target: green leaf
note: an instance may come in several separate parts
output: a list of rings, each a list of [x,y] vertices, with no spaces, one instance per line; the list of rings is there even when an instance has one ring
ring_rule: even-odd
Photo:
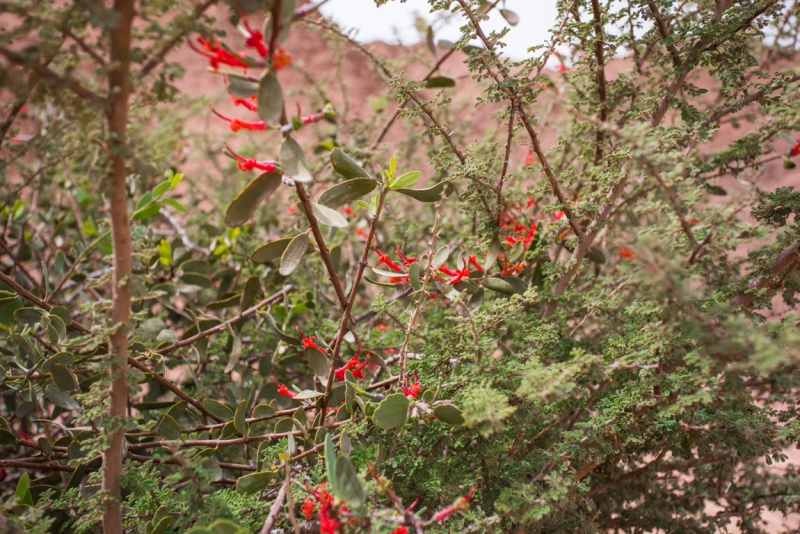
[[[227,77],[227,89],[230,94],[239,98],[249,98],[254,95],[259,91],[259,83],[236,74],[229,74]]]
[[[294,396],[294,400],[308,400],[316,398],[323,397],[324,393],[311,390],[302,390]]]
[[[281,257],[280,264],[279,273],[284,276],[289,276],[298,267],[300,262],[306,253],[309,242],[309,238],[307,233],[301,233],[293,238],[286,248]]]
[[[242,295],[238,293],[219,300],[209,302],[207,306],[208,309],[215,310],[224,309],[236,306],[240,304]]]
[[[158,213],[161,208],[161,204],[158,202],[153,202],[139,210],[135,211],[132,217],[133,220],[144,220]]]
[[[167,198],[162,200],[162,203],[167,205],[171,207],[177,211],[183,213],[185,213],[189,210],[178,201],[172,198]]]
[[[358,163],[349,156],[340,148],[336,147],[331,153],[330,159],[333,167],[336,172],[345,178],[348,179],[363,177],[369,178],[370,176]]]
[[[312,349],[305,350],[305,352],[308,363],[315,375],[326,380],[330,370],[330,362],[326,356],[319,351]]]
[[[437,52],[434,39],[434,34],[432,26],[428,26],[426,33],[426,43],[430,52],[435,58],[437,56]]]
[[[303,151],[299,144],[295,140],[290,137],[286,137],[283,142],[280,149],[281,163],[284,174],[297,181],[306,183],[312,181],[313,179]]]
[[[342,214],[326,206],[315,203],[311,203],[312,210],[319,223],[325,226],[336,228],[344,228],[348,226],[348,221]]]
[[[324,191],[317,201],[318,204],[326,206],[332,209],[337,209],[360,198],[374,190],[378,184],[376,180],[369,178],[358,177],[337,184]]]
[[[524,246],[524,242],[520,240],[516,242],[506,254],[506,258],[508,262],[513,263],[517,263],[521,259],[523,254],[525,250]]]
[[[165,329],[160,332],[156,338],[156,341],[160,342],[177,343],[178,339],[177,335],[173,332],[167,329]]]
[[[500,255],[501,248],[500,243],[496,237],[494,237],[489,245],[489,251],[486,255],[486,260],[483,266],[483,270],[488,272],[494,265]]]
[[[400,176],[393,181],[391,187],[393,189],[397,189],[410,187],[417,183],[421,179],[422,173],[419,171],[411,171]]]
[[[414,262],[409,266],[408,271],[409,277],[409,281],[413,289],[417,291],[421,289],[422,285],[420,279],[420,267],[418,262]]]
[[[257,405],[254,409],[252,414],[254,418],[270,417],[274,415],[276,411],[272,405],[268,404],[262,404]]]
[[[189,272],[185,272],[179,279],[185,284],[198,286],[207,289],[212,287],[212,283],[210,279],[206,276],[202,274],[198,273]]]
[[[58,316],[64,323],[68,327],[71,323],[71,316],[69,311],[65,307],[59,306],[55,306],[50,310],[50,314]]]
[[[506,276],[503,280],[509,283],[517,294],[524,294],[528,287],[527,283],[521,279],[515,276]]]
[[[441,405],[434,408],[433,413],[438,419],[447,424],[455,426],[464,425],[464,420],[463,415],[461,410],[455,406],[451,405]]]
[[[241,434],[246,435],[248,429],[248,425],[246,421],[247,411],[247,399],[240,401],[237,407],[234,416],[234,420],[233,420],[235,429]]]
[[[428,88],[447,88],[456,86],[455,80],[449,77],[443,76],[439,76],[437,77],[432,77],[428,79],[425,85]]]
[[[481,283],[485,288],[493,291],[502,293],[507,295],[511,295],[515,294],[514,287],[506,281],[499,278],[485,278]]]
[[[409,405],[409,401],[403,393],[398,392],[387,396],[381,401],[372,418],[374,423],[379,427],[386,430],[398,427],[404,424],[406,420]]]
[[[260,175],[249,182],[245,187],[234,199],[226,211],[225,216],[225,224],[229,227],[237,227],[242,225],[248,221],[262,202],[274,192],[281,183],[281,172],[265,172]]]
[[[40,310],[30,307],[25,307],[15,310],[13,315],[16,322],[25,325],[32,325],[40,322],[43,314]]]
[[[449,251],[449,247],[445,245],[445,246],[439,248],[434,255],[432,265],[432,269],[435,270],[444,265],[448,258],[450,253]]]
[[[71,397],[57,388],[51,385],[48,385],[45,391],[47,398],[55,405],[65,410],[71,410],[80,409],[81,405]]]
[[[51,377],[56,386],[60,389],[68,392],[73,390],[77,387],[77,382],[71,370],[61,364],[55,363],[51,368]]]
[[[335,491],[336,482],[335,475],[336,455],[331,435],[328,431],[325,436],[324,455],[327,475],[331,492]]]
[[[334,485],[336,495],[349,506],[353,508],[358,508],[364,504],[366,497],[363,486],[357,476],[350,460],[347,456],[340,456],[336,459],[335,466],[335,473],[334,477],[336,481]]]
[[[501,9],[499,10],[504,19],[508,22],[510,26],[516,26],[519,22],[519,16],[515,12],[508,9]]]
[[[169,415],[165,415],[159,425],[157,430],[158,434],[168,440],[180,440],[181,436],[181,430],[179,425],[176,420]]]
[[[15,490],[15,494],[21,504],[24,505],[33,506],[34,504],[31,494],[29,490],[29,477],[28,473],[23,473],[20,478],[18,482]]]
[[[606,257],[604,253],[599,249],[595,247],[591,247],[587,253],[586,258],[595,263],[601,265],[606,263]]]
[[[14,443],[16,443],[18,440],[14,434],[5,429],[0,429],[0,445],[4,445]]]
[[[256,297],[261,290],[261,286],[259,278],[256,276],[251,276],[246,281],[243,286],[241,297],[239,303],[240,310],[244,310],[250,307]]]
[[[153,190],[152,196],[158,199],[166,192],[171,189],[171,181],[164,181],[156,186]],[[137,207],[138,209],[138,204]]]
[[[270,471],[262,471],[243,476],[238,479],[236,485],[236,491],[240,493],[249,494],[256,493],[267,487],[274,477],[274,473]]]
[[[401,188],[392,190],[415,199],[419,201],[427,203],[436,202],[441,199],[445,186],[445,182],[441,182],[427,189],[413,189]]]
[[[274,72],[270,71],[266,71],[259,81],[258,88],[258,92],[257,107],[259,116],[267,123],[276,123],[280,121],[283,111],[284,106],[281,86]]]
[[[171,524],[172,520],[171,516],[167,516],[160,519],[155,525],[149,534],[163,534]]]
[[[293,238],[288,237],[273,241],[262,245],[255,250],[251,256],[251,261],[258,263],[265,263],[280,258]]]

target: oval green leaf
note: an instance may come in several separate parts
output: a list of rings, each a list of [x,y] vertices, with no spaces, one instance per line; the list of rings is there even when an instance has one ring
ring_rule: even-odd
[[[322,193],[317,202],[318,204],[326,206],[332,209],[337,209],[358,199],[369,193],[375,189],[378,183],[377,181],[371,178],[358,177],[342,182],[331,187]]]
[[[415,199],[422,202],[430,203],[439,201],[442,197],[445,184],[441,182],[427,189],[413,189],[401,188],[392,190]]]
[[[409,405],[409,401],[403,393],[398,392],[390,395],[382,400],[372,417],[374,423],[379,427],[383,429],[390,429],[398,427],[404,424],[406,419]]]
[[[275,123],[279,121],[283,112],[283,99],[281,86],[274,72],[270,71],[266,71],[259,81],[257,105],[258,113],[262,120],[268,123]]]
[[[303,233],[294,237],[288,245],[281,256],[279,272],[284,276],[288,276],[298,267],[300,262],[306,253],[308,248],[309,240],[307,233]]]
[[[54,386],[52,385],[48,385],[45,392],[48,399],[55,405],[65,410],[71,410],[80,409],[81,405],[71,397]]]
[[[265,263],[280,258],[292,240],[292,238],[284,238],[264,244],[256,249],[251,256],[251,261],[258,263]]]
[[[333,167],[336,172],[345,178],[349,179],[361,177],[365,177],[369,178],[369,174],[353,159],[345,153],[342,149],[337,147],[331,153],[330,159]]]
[[[230,421],[233,419],[234,413],[231,408],[213,399],[205,399],[202,403],[204,409],[214,416],[226,421]]]
[[[357,508],[364,504],[366,497],[363,486],[357,476],[350,460],[347,456],[340,456],[336,459],[334,472],[335,484],[334,483],[335,494],[343,501],[353,508]]]
[[[434,408],[433,413],[438,419],[447,424],[456,426],[464,424],[464,419],[461,410],[455,406],[451,405],[441,405]]]
[[[243,476],[237,480],[236,487],[237,492],[248,494],[256,493],[267,487],[272,480],[274,476],[273,472],[269,471],[262,471]]]
[[[436,77],[432,77],[428,79],[425,85],[428,88],[446,88],[455,86],[455,80],[449,77],[443,76]]]
[[[237,227],[242,225],[250,219],[260,204],[277,189],[281,182],[281,173],[277,172],[265,172],[260,175],[249,182],[245,187],[234,199],[228,208],[225,214],[225,224],[229,227]]]
[[[295,140],[290,137],[286,137],[282,143],[280,152],[281,158],[281,163],[284,174],[297,181],[306,183],[311,182],[313,178],[310,172],[303,150]]]
[[[336,228],[344,228],[348,226],[348,221],[344,216],[335,210],[323,205],[312,203],[312,211],[321,225]]]
[[[487,289],[509,295],[515,294],[514,287],[506,281],[499,278],[487,278],[482,281],[482,285]]]

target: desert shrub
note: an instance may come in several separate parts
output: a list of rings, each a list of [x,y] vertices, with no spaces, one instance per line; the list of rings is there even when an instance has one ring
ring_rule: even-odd
[[[427,42],[386,59],[307,5],[290,0],[235,0],[215,7],[243,36],[227,34],[203,2],[27,2],[5,1],[0,53],[6,117],[2,125],[2,256],[0,293],[2,528],[10,532],[434,532],[713,532],[736,524],[742,532],[768,532],[764,517],[797,514],[797,467],[788,457],[800,438],[797,389],[800,336],[796,314],[800,249],[797,193],[790,184],[798,153],[797,5],[770,0],[674,2],[560,0],[550,40],[519,61],[504,56],[502,32],[485,33],[481,24],[490,13],[516,26],[519,17],[502,2],[430,1],[432,12],[463,19],[462,38],[451,44],[422,27]],[[185,42],[210,65],[204,80],[225,88],[237,106],[225,114],[176,86],[188,67],[172,55]],[[385,90],[352,114],[343,65],[356,56]],[[326,70],[309,69],[290,44],[297,33],[325,44],[334,59]],[[447,61],[463,61],[471,76],[453,78],[441,67]],[[198,120],[230,122],[224,139],[198,125]],[[431,67],[422,78],[405,74],[405,60]]]

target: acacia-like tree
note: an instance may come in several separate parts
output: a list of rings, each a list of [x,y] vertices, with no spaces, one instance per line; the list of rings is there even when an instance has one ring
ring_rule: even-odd
[[[800,125],[797,1],[753,0],[731,1],[560,0],[550,40],[519,62],[504,56],[503,33],[484,32],[485,18],[500,15],[513,27],[519,18],[503,1],[429,0],[434,12],[463,19],[462,39],[449,44],[427,27],[427,47],[411,47],[389,62],[317,13],[317,5],[289,0],[54,2],[10,0],[1,4],[0,75],[5,114],[0,130],[0,286],[0,481],[3,532],[206,533],[268,532],[715,532],[735,523],[745,533],[797,528],[799,467],[788,456],[800,439],[797,292],[800,288],[800,193],[763,178],[793,177]],[[222,113],[174,87],[185,67],[170,58],[184,43],[209,61],[208,80],[228,89],[236,113]],[[355,49],[398,104],[375,98],[369,118],[351,116],[339,65]],[[306,72],[287,38],[297,31],[327,43],[336,60],[329,72]],[[474,103],[488,118],[476,135],[453,100],[472,83],[481,95]],[[201,115],[231,124],[225,140],[187,126]],[[448,78],[443,65],[465,61],[473,79]],[[403,60],[431,65],[419,80],[404,76]],[[207,14],[214,10],[239,28],[239,37]],[[286,84],[290,69],[306,82]],[[406,125],[402,140],[388,133]]]

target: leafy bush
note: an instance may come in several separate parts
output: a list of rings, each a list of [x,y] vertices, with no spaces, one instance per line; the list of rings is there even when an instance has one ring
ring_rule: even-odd
[[[797,191],[758,180],[780,158],[787,177],[800,153],[796,63],[797,10],[773,0],[676,2],[561,0],[550,41],[516,62],[502,55],[505,31],[486,33],[481,25],[491,13],[516,26],[519,17],[499,2],[430,1],[433,12],[463,18],[462,39],[450,44],[425,27],[431,70],[414,81],[398,67],[403,58],[424,61],[414,46],[390,62],[306,5],[290,0],[232,0],[218,12],[237,24],[245,44],[206,14],[214,2],[12,3],[3,6],[8,22],[0,37],[6,118],[2,125],[2,257],[0,293],[2,524],[4,531],[137,533],[334,532],[714,532],[735,524],[744,532],[767,532],[766,513],[797,514],[797,465],[787,460],[798,440],[798,304],[800,249]],[[356,117],[327,97],[350,50],[358,51],[387,90],[371,102],[371,117]],[[236,116],[220,112],[174,86],[186,68],[170,58],[184,40],[209,63],[208,79],[224,83],[236,106]],[[287,39],[291,31],[326,42],[338,62],[327,72],[306,71]],[[199,116],[230,123],[225,143],[195,126]],[[461,126],[474,111],[460,107],[475,85],[482,131]],[[472,79],[447,77],[442,66],[449,57],[466,63]],[[409,132],[396,142],[388,132],[402,120]],[[283,75],[292,69],[307,82],[288,86]]]

